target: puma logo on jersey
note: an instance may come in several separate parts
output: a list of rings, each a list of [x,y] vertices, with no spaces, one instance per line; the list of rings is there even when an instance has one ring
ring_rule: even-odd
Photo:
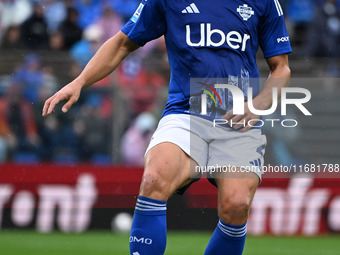
[[[191,33],[192,29],[190,25],[186,25],[186,42],[189,46],[196,47],[203,47],[208,46],[217,47],[221,46],[226,43],[229,47],[236,50],[240,48],[242,52],[246,50],[247,42],[251,37],[247,34],[243,34],[243,35],[236,31],[231,31],[226,34],[221,30],[217,29],[211,29],[211,23],[200,23],[200,34],[201,36],[199,42],[192,42]],[[216,39],[217,36],[214,36],[215,42],[212,38],[214,34],[219,35],[219,39]]]

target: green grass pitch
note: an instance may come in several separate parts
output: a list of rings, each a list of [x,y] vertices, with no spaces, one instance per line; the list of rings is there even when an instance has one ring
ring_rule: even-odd
[[[49,234],[41,234],[31,231],[8,231],[2,230],[0,233],[0,255],[73,255],[77,254],[86,255],[128,255],[128,235],[120,235],[109,232],[95,232],[91,231],[81,234],[64,234],[56,232]],[[340,254],[340,236],[302,237],[273,237],[269,236],[259,237],[248,236],[244,255],[329,255]],[[211,233],[201,232],[169,232],[166,255],[190,255],[203,254],[210,237]]]

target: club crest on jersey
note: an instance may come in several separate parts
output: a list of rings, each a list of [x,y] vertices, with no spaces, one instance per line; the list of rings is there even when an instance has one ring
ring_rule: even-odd
[[[246,21],[254,15],[254,12],[251,7],[250,7],[246,4],[242,5],[244,6],[239,6],[239,8],[237,8],[237,11],[243,19],[245,21]]]

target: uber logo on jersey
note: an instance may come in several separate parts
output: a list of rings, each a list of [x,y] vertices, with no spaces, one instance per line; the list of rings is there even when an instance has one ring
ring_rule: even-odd
[[[200,23],[200,40],[197,42],[192,42],[191,37],[191,26],[186,24],[186,42],[189,46],[196,47],[203,47],[208,46],[217,47],[221,46],[225,43],[231,48],[236,50],[240,48],[242,52],[246,50],[247,42],[251,37],[247,34],[242,34],[236,31],[231,31],[226,34],[221,30],[217,29],[211,29],[211,23]]]

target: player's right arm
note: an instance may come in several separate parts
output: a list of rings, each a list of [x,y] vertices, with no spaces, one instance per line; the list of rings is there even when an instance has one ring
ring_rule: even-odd
[[[67,101],[62,108],[62,110],[65,114],[69,110],[74,103],[78,101],[82,89],[87,87],[102,79],[114,71],[117,67],[127,55],[138,48],[139,46],[120,30],[117,34],[104,43],[98,51],[86,66],[80,75],[74,80],[61,89],[48,99],[46,101],[43,108],[42,116],[46,117],[53,113],[55,106],[61,101],[65,100]]]

